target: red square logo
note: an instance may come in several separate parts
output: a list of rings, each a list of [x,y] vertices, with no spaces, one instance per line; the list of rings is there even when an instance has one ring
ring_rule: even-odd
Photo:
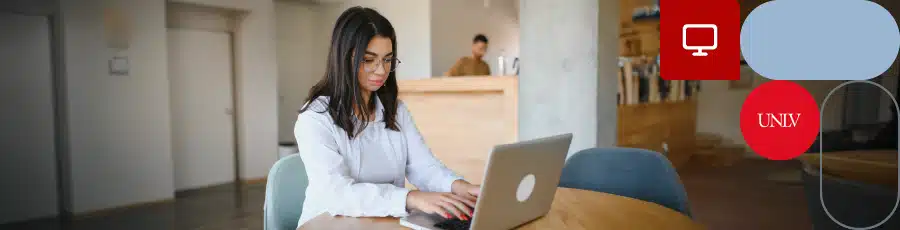
[[[737,0],[669,0],[660,2],[660,76],[667,80],[740,80],[740,20],[739,5]]]

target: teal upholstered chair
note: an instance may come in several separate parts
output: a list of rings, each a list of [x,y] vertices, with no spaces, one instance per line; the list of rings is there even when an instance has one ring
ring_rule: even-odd
[[[299,154],[291,154],[277,161],[270,170],[267,180],[264,210],[264,230],[292,230],[296,229],[302,210],[303,205],[305,198],[305,193],[308,181],[304,164]]]
[[[690,212],[686,192],[674,168],[665,156],[653,151],[633,148],[592,148],[579,151],[567,159],[560,181],[560,187],[583,189],[613,194],[656,203],[690,216]]]

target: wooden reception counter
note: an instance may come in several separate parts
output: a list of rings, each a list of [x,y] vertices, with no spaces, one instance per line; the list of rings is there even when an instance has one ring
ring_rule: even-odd
[[[420,131],[434,154],[449,167],[458,172],[473,183],[482,183],[485,163],[491,150],[495,145],[517,142],[517,133],[518,79],[514,76],[475,76],[471,77],[438,77],[414,80],[398,80],[400,99],[406,103],[411,112]],[[668,152],[667,156],[678,167],[685,163],[693,151],[692,146],[696,123],[696,101],[690,98],[682,100],[663,101],[628,105],[618,105],[617,138],[617,145],[655,150],[659,152]]]
[[[414,80],[402,80],[398,81],[400,99],[404,101],[410,110],[420,131],[434,154],[444,163],[474,183],[481,183],[487,158],[494,145],[511,143],[517,140],[517,96],[518,82],[516,76],[474,76],[472,77],[438,77]]]

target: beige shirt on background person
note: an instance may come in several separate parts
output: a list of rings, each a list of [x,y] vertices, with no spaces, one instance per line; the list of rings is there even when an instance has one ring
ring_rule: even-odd
[[[471,57],[463,57],[458,60],[445,75],[450,76],[476,76],[491,75],[490,68],[488,64],[485,61]]]

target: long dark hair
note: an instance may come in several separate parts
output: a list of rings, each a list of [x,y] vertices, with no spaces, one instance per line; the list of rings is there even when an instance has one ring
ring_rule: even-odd
[[[351,139],[368,124],[376,104],[373,96],[377,94],[384,108],[383,119],[388,129],[400,131],[396,120],[398,87],[395,76],[395,71],[390,71],[384,85],[371,95],[367,105],[363,105],[363,97],[358,76],[359,69],[364,59],[365,52],[370,40],[377,36],[389,38],[392,42],[392,48],[396,61],[397,51],[397,43],[394,29],[389,21],[375,10],[358,6],[349,8],[340,15],[334,27],[325,76],[311,90],[306,100],[307,104],[300,109],[300,113],[306,111],[321,96],[329,97],[326,111],[315,111],[321,113],[327,112],[332,118],[337,126],[344,130]],[[360,127],[354,127],[354,108],[359,112]]]

